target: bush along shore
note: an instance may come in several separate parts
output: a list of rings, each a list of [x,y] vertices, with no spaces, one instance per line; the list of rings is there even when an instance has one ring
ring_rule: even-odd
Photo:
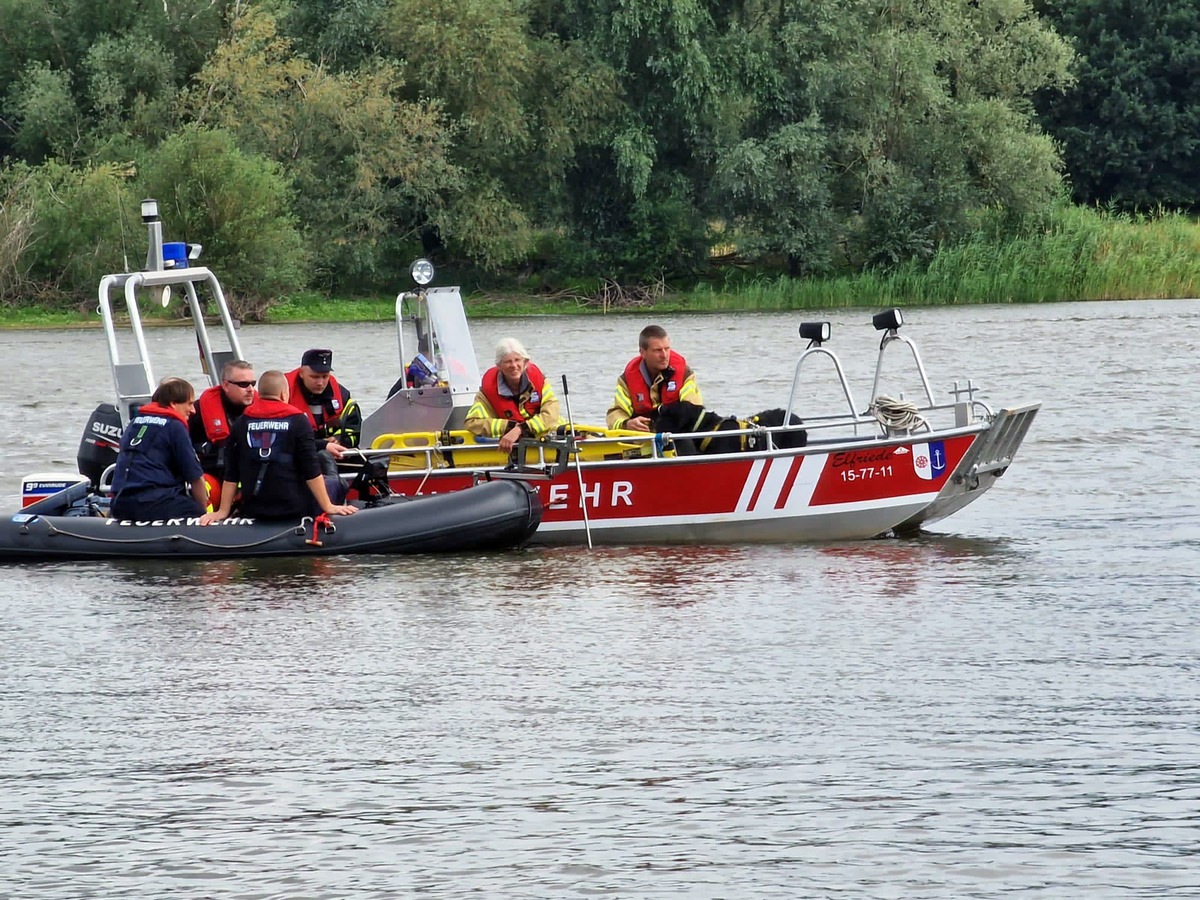
[[[1197,298],[1200,294],[1200,221],[1175,213],[1142,217],[1102,213],[1082,207],[1064,207],[1043,227],[1018,238],[999,239],[981,231],[970,241],[938,251],[928,262],[910,261],[888,270],[874,269],[852,275],[828,277],[795,277],[725,265],[716,277],[685,283],[662,280],[625,286],[610,278],[554,290],[530,291],[464,281],[462,285],[469,316],[482,317],[653,311],[657,312],[771,310],[1146,299]],[[396,294],[370,298],[338,299],[309,292],[276,300],[264,311],[261,321],[275,323],[323,321],[392,321]],[[75,309],[54,309],[16,305],[0,308],[0,327],[63,327],[99,324],[98,315],[82,301]],[[165,311],[156,308],[145,311],[147,324],[169,324],[180,321],[181,306]],[[453,270],[438,274],[437,283],[455,283]]]

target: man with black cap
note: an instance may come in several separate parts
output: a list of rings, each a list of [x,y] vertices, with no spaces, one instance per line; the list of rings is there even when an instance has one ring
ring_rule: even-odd
[[[332,349],[309,349],[303,355],[300,367],[287,374],[290,404],[307,414],[313,426],[318,450],[327,450],[334,459],[341,459],[346,449],[358,446],[362,423],[361,411],[347,389],[340,385],[332,373]]]

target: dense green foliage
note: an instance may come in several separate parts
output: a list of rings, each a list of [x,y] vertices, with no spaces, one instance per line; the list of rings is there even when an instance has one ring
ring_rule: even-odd
[[[473,272],[521,273],[549,287],[588,277],[690,279],[707,270],[715,252],[795,277],[918,270],[965,243],[1020,240],[1053,209],[1063,191],[1059,153],[1035,117],[1034,98],[1072,97],[1072,47],[1024,0],[467,0],[438,4],[404,0],[174,0],[169,4],[132,0],[0,0],[0,157],[0,303],[85,304],[98,275],[141,257],[137,199],[158,197],[169,238],[202,242],[207,260],[228,281],[242,314],[255,315],[277,298],[306,288],[334,294],[392,291],[413,255],[424,252]],[[1098,52],[1108,31],[1090,40],[1066,2],[1048,11],[1075,39],[1088,76],[1126,57]],[[1195,168],[1185,170],[1182,141],[1175,147],[1172,203],[1195,203]],[[1155,185],[1097,179],[1095,189],[1142,202]],[[1167,107],[1166,82],[1144,102],[1156,115]],[[1172,28],[1196,29],[1176,2]]]
[[[1080,56],[1076,85],[1064,95],[1053,93],[1038,98],[1045,126],[1061,143],[1075,198],[1081,202],[1109,203],[1129,209],[1164,207],[1195,210],[1200,208],[1200,43],[1200,5],[1193,0],[1151,0],[1133,5],[1126,0],[1058,0],[1046,3],[1046,13],[1063,34],[1075,40]]]

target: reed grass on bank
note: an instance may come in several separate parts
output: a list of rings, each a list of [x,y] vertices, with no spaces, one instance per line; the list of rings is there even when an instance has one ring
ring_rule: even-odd
[[[1125,299],[1192,298],[1200,296],[1200,223],[1175,213],[1141,219],[1076,207],[1064,207],[1056,213],[1051,223],[1034,235],[998,241],[982,234],[964,244],[939,251],[927,266],[911,262],[891,272],[870,271],[851,277],[824,279],[765,278],[739,287],[735,293],[725,294],[704,283],[689,293],[695,309],[792,309],[852,306],[906,306]]]

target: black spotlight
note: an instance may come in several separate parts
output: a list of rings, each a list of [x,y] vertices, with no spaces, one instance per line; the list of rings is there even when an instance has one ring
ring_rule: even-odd
[[[799,325],[799,334],[802,339],[808,340],[813,344],[820,345],[824,342],[830,340],[831,330],[831,326],[829,322],[806,322]]]
[[[873,316],[872,323],[876,330],[897,330],[903,323],[903,317],[900,309],[895,308],[879,313]]]

